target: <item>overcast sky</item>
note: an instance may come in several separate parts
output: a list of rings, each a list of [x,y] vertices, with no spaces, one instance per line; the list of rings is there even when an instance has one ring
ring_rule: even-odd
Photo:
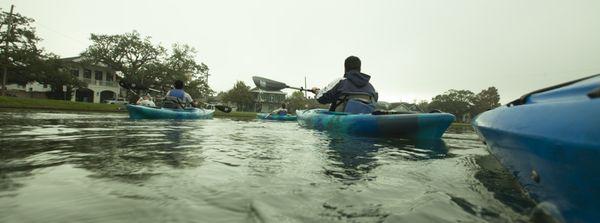
[[[363,72],[372,75],[371,81],[384,101],[408,101],[428,99],[449,89],[467,89],[476,93],[490,86],[497,86],[503,104],[532,90],[600,72],[600,0],[495,0],[420,0],[360,1],[350,0],[330,1],[320,0],[282,1],[223,0],[215,1],[129,1],[118,0],[80,1],[11,0],[0,3],[4,12],[14,3],[16,12],[35,19],[34,25],[46,49],[63,57],[76,56],[90,44],[90,33],[119,34],[136,30],[146,36],[151,36],[153,42],[168,46],[174,43],[189,44],[198,50],[197,59],[211,68],[209,82],[213,89],[221,91],[231,88],[237,79],[253,85],[250,76],[257,75],[285,82],[291,85],[302,86],[306,75],[309,86],[322,86],[343,74],[343,60],[350,55],[356,55],[363,60]]]

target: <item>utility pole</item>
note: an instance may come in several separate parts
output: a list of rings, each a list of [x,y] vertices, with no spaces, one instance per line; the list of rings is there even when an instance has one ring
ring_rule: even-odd
[[[3,76],[2,81],[2,96],[6,95],[6,81],[8,73],[9,57],[8,53],[9,49],[9,42],[12,31],[12,23],[11,19],[14,7],[14,5],[11,5],[10,13],[9,14],[6,20],[7,20],[7,33],[5,39],[5,48],[4,52],[5,56],[5,60]]]
[[[304,78],[304,89],[307,89],[307,85],[306,76]],[[304,95],[306,99],[307,97],[307,91],[304,91]]]

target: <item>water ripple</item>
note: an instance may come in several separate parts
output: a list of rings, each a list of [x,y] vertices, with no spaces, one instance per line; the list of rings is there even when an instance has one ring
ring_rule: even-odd
[[[510,176],[486,150],[470,127],[452,127],[442,140],[422,141],[365,138],[321,132],[303,128],[292,122],[270,122],[224,119],[189,121],[157,120],[128,120],[124,114],[65,113],[47,112],[0,112],[0,222],[106,222],[110,221],[165,222],[213,221],[234,222],[258,221],[263,222],[505,222],[524,220],[533,205]]]

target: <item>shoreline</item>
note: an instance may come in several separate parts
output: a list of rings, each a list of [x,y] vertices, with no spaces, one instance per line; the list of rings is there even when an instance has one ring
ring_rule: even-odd
[[[123,105],[80,102],[47,99],[21,98],[0,96],[0,111],[7,110],[36,110],[59,111],[82,112],[105,112],[126,114],[127,112]],[[237,112],[225,113],[215,109],[214,117],[226,117],[249,118],[256,118],[256,112]],[[469,123],[453,122],[452,126],[471,126]]]
[[[67,111],[94,112],[126,112],[121,105],[109,104],[103,104],[82,102],[78,102],[59,100],[47,99],[27,98],[23,98],[0,96],[0,109],[21,109],[44,110]]]
[[[5,110],[35,110],[58,111],[81,112],[105,112],[126,114],[127,110],[123,105],[80,102],[48,99],[24,98],[0,96],[0,111]],[[256,118],[256,113],[252,112],[236,112],[226,113],[216,110],[214,114],[215,117],[229,117],[252,118]]]

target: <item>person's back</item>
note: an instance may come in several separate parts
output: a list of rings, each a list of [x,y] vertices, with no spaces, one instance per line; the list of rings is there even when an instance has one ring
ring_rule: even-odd
[[[324,104],[331,103],[330,111],[347,111],[346,106],[349,101],[356,102],[362,102],[370,106],[370,105],[378,100],[378,95],[375,89],[369,82],[371,76],[360,72],[361,62],[359,58],[354,56],[350,56],[345,61],[344,65],[345,69],[344,78],[341,78],[334,81],[327,86],[320,90],[316,88],[312,89],[318,92],[316,98],[319,103]]]
[[[177,107],[182,108],[190,106],[188,105],[193,105],[193,100],[190,95],[183,90],[183,81],[179,80],[177,80],[174,84],[174,89],[172,89],[168,92],[167,93],[165,99],[164,107]]]

